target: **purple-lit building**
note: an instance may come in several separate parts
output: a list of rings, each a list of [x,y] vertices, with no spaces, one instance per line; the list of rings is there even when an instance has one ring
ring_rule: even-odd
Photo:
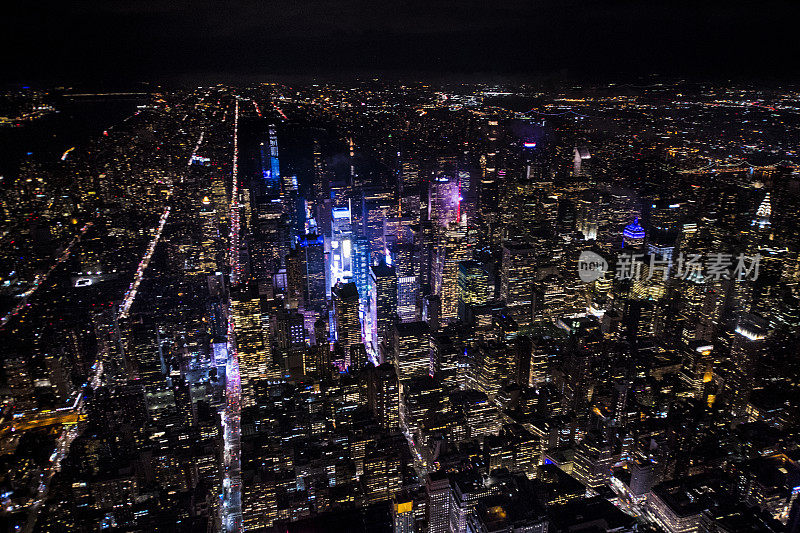
[[[638,248],[643,246],[645,238],[645,231],[643,227],[639,225],[638,218],[635,218],[634,222],[625,227],[623,234],[623,248]]]

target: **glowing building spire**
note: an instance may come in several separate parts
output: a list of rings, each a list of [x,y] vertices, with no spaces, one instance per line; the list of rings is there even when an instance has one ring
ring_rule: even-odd
[[[770,193],[767,193],[759,206],[757,210],[755,219],[753,220],[751,225],[757,225],[762,228],[770,224],[771,206]]]
[[[640,246],[643,244],[645,237],[645,229],[639,225],[637,217],[634,222],[625,227],[623,234],[623,247],[628,246]]]

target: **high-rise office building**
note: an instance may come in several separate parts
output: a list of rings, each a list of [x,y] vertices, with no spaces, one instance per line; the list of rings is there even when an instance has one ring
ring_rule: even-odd
[[[277,135],[275,126],[269,126],[268,145],[261,144],[261,154],[262,172],[264,183],[265,193],[268,198],[278,198],[281,193],[281,181]]]
[[[286,272],[286,289],[285,304],[292,309],[304,308],[305,304],[305,296],[307,288],[306,273],[303,257],[300,252],[301,248],[297,247],[290,250],[285,258]]]
[[[680,378],[689,388],[694,398],[703,399],[706,384],[713,380],[714,346],[703,341],[692,341],[683,348],[684,353]]]
[[[444,227],[451,222],[457,222],[459,219],[460,196],[457,178],[453,177],[440,176],[429,183],[428,219],[435,222],[440,226]]]
[[[367,402],[378,423],[385,429],[392,431],[399,427],[399,416],[400,394],[398,377],[396,371],[395,366],[389,363],[385,363],[377,367],[368,367],[367,380]]]
[[[497,432],[500,428],[499,413],[496,407],[482,391],[467,389],[454,392],[450,397],[453,410],[466,421],[467,436],[474,439],[478,439],[489,434]]]
[[[392,513],[393,533],[414,533],[415,516],[414,515],[414,499],[405,495],[395,495],[391,509]]]
[[[756,370],[759,358],[763,356],[765,347],[765,340],[767,335],[766,322],[760,317],[750,314],[741,314],[738,319],[735,328],[730,354],[731,371],[725,385],[729,395],[731,412],[734,417],[739,417],[744,414],[752,391],[756,383]]]
[[[402,218],[407,220],[412,223],[418,223],[420,220],[420,186],[421,182],[420,177],[419,162],[406,160],[402,162],[399,184],[400,194],[400,210]]]
[[[265,472],[255,476],[247,485],[242,495],[242,518],[244,528],[254,530],[272,527],[273,523],[278,517],[278,504],[276,500],[276,482],[272,475]]]
[[[400,458],[399,451],[396,447],[396,442],[378,442],[370,446],[367,446],[364,459],[364,473],[362,477],[362,482],[364,486],[364,499],[367,504],[390,501],[393,495],[399,493],[402,487],[402,464]]]
[[[476,472],[466,472],[456,476],[451,482],[450,504],[449,508],[450,520],[450,533],[466,533],[473,530],[467,523],[470,516],[474,513],[479,501],[487,496],[499,491],[500,487],[486,484]]]
[[[619,458],[614,452],[613,445],[595,433],[590,433],[578,446],[575,452],[573,475],[588,487],[593,489],[605,485],[609,477],[611,468]]]
[[[497,341],[490,341],[485,343],[481,343],[476,351],[476,359],[473,370],[472,387],[482,391],[493,401],[504,382],[515,381],[514,363],[515,355],[513,347]]]
[[[305,289],[304,298],[306,310],[319,313],[324,310],[326,303],[326,291],[325,282],[326,278],[325,269],[325,258],[323,238],[315,234],[308,234],[304,238],[299,240],[298,243],[305,268],[304,272],[306,284]]]
[[[501,280],[500,287],[500,296],[505,302],[509,314],[519,325],[529,325],[533,318],[534,282],[536,278],[536,257],[534,248],[526,243],[507,242],[503,244],[500,276]]]
[[[362,344],[361,331],[361,325],[359,319],[359,297],[356,285],[355,283],[343,283],[339,282],[332,290],[332,297],[334,310],[335,328],[334,327],[336,341],[348,352],[353,345]]]
[[[459,262],[470,259],[471,253],[467,237],[467,224],[464,216],[461,221],[448,223],[441,231],[438,245],[435,250],[434,261],[433,292],[441,297],[441,308],[439,316],[440,323],[450,323],[456,321],[458,317],[458,268]]]
[[[429,533],[449,533],[450,529],[449,518],[450,484],[448,477],[444,472],[436,471],[429,474],[426,481],[427,519]]]
[[[217,243],[220,237],[216,211],[209,197],[205,195],[201,201],[200,211],[201,229],[201,240],[199,268],[202,273],[212,273],[218,271],[217,258]]]
[[[368,308],[366,304],[369,300],[370,266],[372,264],[368,241],[363,237],[357,237],[353,240],[352,247],[352,264],[353,280],[356,284],[360,299],[362,300],[362,311]]]
[[[643,249],[645,239],[646,235],[643,227],[639,225],[638,217],[630,224],[625,227],[623,231],[623,238],[622,243],[624,248],[634,250],[639,250]]]
[[[636,460],[629,463],[629,467],[631,475],[630,487],[631,493],[635,496],[642,496],[648,493],[652,487],[653,479],[653,463],[648,460]]]
[[[396,213],[397,207],[391,191],[380,188],[372,188],[364,190],[362,202],[362,235],[368,240],[370,252],[373,257],[384,255],[387,248],[386,229],[387,217]]]
[[[327,171],[320,144],[318,139],[314,139],[313,143],[312,152],[313,180],[312,184],[313,200],[317,206],[326,198],[330,198],[330,194],[326,194],[326,190],[330,188]]]
[[[253,405],[255,400],[254,386],[257,381],[267,378],[271,355],[262,325],[260,299],[253,287],[245,286],[231,296],[232,306],[232,318],[236,337],[235,342],[238,354],[243,406]]]
[[[573,176],[578,177],[587,177],[591,175],[591,165],[592,157],[588,148],[584,146],[574,148],[573,157]]]
[[[424,322],[410,322],[408,323],[395,323],[394,328],[394,361],[400,381],[428,375],[430,371],[431,341],[429,326]]]
[[[494,288],[491,282],[489,274],[480,262],[467,260],[459,262],[458,273],[458,317],[462,322],[466,320],[468,309],[472,306],[480,306],[486,304],[493,298]]]
[[[406,322],[414,321],[417,317],[417,303],[419,295],[417,248],[412,241],[396,242],[392,247],[392,263],[395,267],[398,279],[398,316],[401,321]]]
[[[479,213],[486,223],[494,223],[498,214],[500,184],[498,183],[499,177],[499,167],[500,129],[499,120],[495,117],[490,117],[484,127],[484,135],[483,152],[480,157],[481,175],[480,186],[478,192],[478,200]]]
[[[393,325],[397,318],[397,279],[394,267],[382,263],[370,267],[370,319],[371,335],[373,346],[376,351],[381,350],[381,346],[390,343]]]

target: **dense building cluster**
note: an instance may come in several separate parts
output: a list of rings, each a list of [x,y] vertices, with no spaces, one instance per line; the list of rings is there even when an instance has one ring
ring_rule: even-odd
[[[65,106],[96,99],[128,102],[133,113],[72,147],[24,156],[0,183],[0,357],[4,381],[0,427],[0,520],[9,531],[392,531],[396,533],[725,532],[800,531],[800,226],[795,217],[800,207],[798,92],[686,84],[570,88],[398,85],[370,83],[213,87],[134,94],[90,95],[58,91],[8,94],[0,126],[31,128]]]

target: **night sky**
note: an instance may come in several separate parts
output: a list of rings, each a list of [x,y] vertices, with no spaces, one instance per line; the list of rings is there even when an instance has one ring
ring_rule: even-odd
[[[560,76],[580,79],[634,77],[646,74],[716,78],[796,80],[800,74],[796,25],[800,17],[800,2],[782,1],[725,2],[698,0],[686,2],[566,0],[451,1],[293,0],[210,2],[201,0],[143,1],[116,0],[103,2],[13,2],[3,7],[0,64],[5,82],[66,82],[111,83],[140,80],[253,81],[278,76],[341,76],[378,74],[417,77],[491,78]]]

